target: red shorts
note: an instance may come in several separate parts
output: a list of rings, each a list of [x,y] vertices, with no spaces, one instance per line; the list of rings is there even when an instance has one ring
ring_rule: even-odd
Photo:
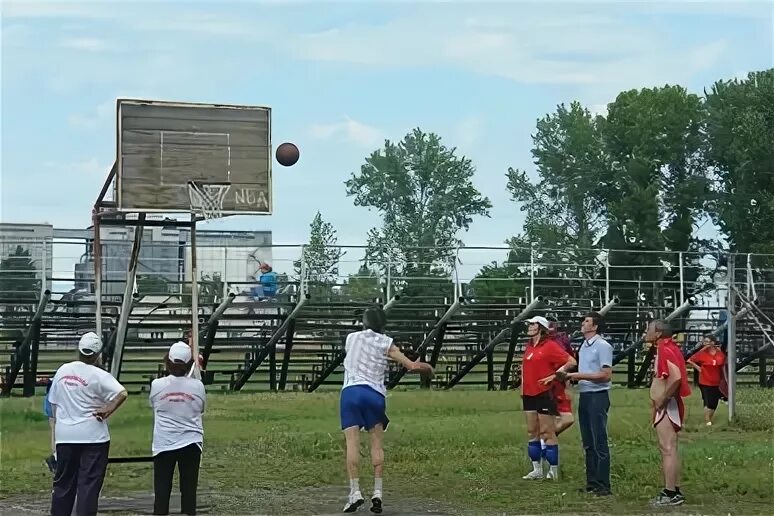
[[[675,432],[681,431],[685,421],[685,407],[682,398],[678,396],[669,400],[664,408],[655,411],[653,424],[654,428],[664,417],[668,417],[672,424]]]
[[[566,391],[566,385],[562,382],[554,382],[552,386],[552,394],[556,404],[557,410],[560,414],[565,413],[572,413],[571,400]]]

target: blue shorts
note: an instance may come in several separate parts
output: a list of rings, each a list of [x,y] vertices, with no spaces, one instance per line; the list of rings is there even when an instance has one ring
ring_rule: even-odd
[[[376,424],[381,424],[386,431],[390,419],[386,415],[386,401],[384,396],[369,386],[363,385],[355,385],[344,388],[341,392],[340,405],[341,428],[344,429],[356,426],[370,431]]]

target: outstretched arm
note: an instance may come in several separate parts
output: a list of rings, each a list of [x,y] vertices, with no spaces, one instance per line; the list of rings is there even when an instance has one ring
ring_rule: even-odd
[[[434,372],[433,368],[429,363],[422,362],[418,359],[414,361],[411,360],[403,354],[397,346],[392,344],[388,352],[388,357],[394,361],[399,363],[409,371],[424,373],[433,376]]]

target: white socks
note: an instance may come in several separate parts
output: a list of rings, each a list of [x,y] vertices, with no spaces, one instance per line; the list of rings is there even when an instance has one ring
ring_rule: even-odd
[[[542,462],[540,461],[532,461],[533,471],[538,472],[542,474],[543,469],[542,466]]]
[[[359,483],[359,478],[355,478],[357,479],[350,479],[350,496],[351,496],[360,492]]]
[[[383,479],[380,477],[375,477],[374,480],[374,485],[373,496],[381,498],[382,497],[382,493]]]

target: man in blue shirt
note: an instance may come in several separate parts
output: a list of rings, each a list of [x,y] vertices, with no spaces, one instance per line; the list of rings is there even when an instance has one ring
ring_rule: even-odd
[[[581,325],[584,340],[579,349],[578,371],[567,375],[571,379],[578,380],[580,395],[578,413],[579,424],[585,453],[586,475],[586,486],[581,490],[600,496],[607,496],[611,494],[610,475],[610,455],[607,434],[607,421],[610,404],[609,395],[611,384],[613,357],[613,347],[600,336],[603,322],[600,313],[592,312],[585,316]]]

